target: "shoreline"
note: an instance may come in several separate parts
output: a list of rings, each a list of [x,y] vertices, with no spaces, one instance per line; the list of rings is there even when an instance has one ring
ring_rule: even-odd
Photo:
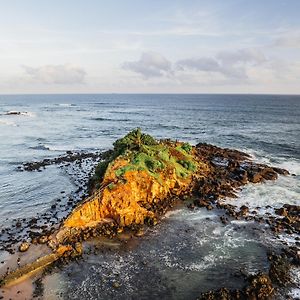
[[[233,213],[233,208],[232,206],[228,204],[227,206],[220,203],[216,203],[215,207],[211,207],[213,203],[207,200],[205,201],[199,202],[198,200],[192,204],[191,202],[190,204],[190,208],[194,210],[194,205],[201,207],[206,207],[206,209],[210,210],[212,209],[223,210],[225,209],[226,214],[220,217],[220,223],[221,221],[224,225],[228,222],[229,222],[228,218],[232,218],[231,220],[232,222],[232,219],[242,219],[248,221],[253,221],[251,220],[258,221],[259,223],[263,220],[260,219],[256,220],[254,216],[254,218],[249,218],[247,208],[245,208],[241,209],[238,213],[234,212]],[[272,223],[276,225],[276,220]],[[263,221],[267,223],[269,222],[265,221]],[[219,149],[221,148],[215,147]],[[235,152],[238,153],[238,152],[239,151]],[[286,213],[285,209],[284,211]],[[76,161],[75,159],[74,162]],[[270,218],[269,221],[270,223]]]

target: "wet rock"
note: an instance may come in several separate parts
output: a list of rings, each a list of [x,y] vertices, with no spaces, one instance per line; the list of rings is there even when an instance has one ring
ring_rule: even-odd
[[[250,182],[255,183],[259,183],[263,181],[263,179],[261,173],[258,172],[256,173],[252,171],[252,172],[249,173],[249,177],[248,177]]]
[[[198,299],[201,300],[242,300],[240,299],[249,300],[273,300],[274,289],[271,280],[268,275],[260,273],[253,276],[248,277],[248,283],[246,287],[241,290],[230,290],[224,287],[216,291],[210,291],[202,294]]]
[[[220,218],[221,222],[225,225],[229,223],[228,219],[224,216],[221,216]]]
[[[21,112],[17,111],[8,111],[10,112],[6,112],[5,115],[21,115]]]
[[[287,172],[287,170],[275,167],[273,167],[273,170],[277,173],[281,175],[285,175],[285,176],[290,174],[288,170]]]
[[[265,168],[262,173],[263,178],[267,180],[276,180],[278,177],[277,173],[271,168]]]
[[[246,216],[249,212],[249,208],[246,206],[244,205],[240,207],[240,213],[242,216]]]
[[[28,242],[22,242],[20,246],[19,247],[19,251],[21,252],[25,252],[29,249],[30,245]]]
[[[38,243],[40,244],[44,244],[48,242],[48,237],[46,236],[42,236],[38,238]]]
[[[249,299],[272,299],[274,292],[274,288],[272,284],[271,280],[269,276],[265,274],[260,273],[258,274],[253,276],[249,278],[250,284],[244,289],[244,293],[248,300]]]
[[[270,256],[269,254],[269,259],[271,262],[269,272],[269,276],[273,282],[280,286],[286,286],[290,281],[291,280],[289,271],[290,269],[290,264],[286,257],[282,255],[278,255],[272,254]]]
[[[120,284],[117,282],[113,282],[112,286],[117,289],[118,288],[120,287]]]
[[[282,207],[278,209],[275,209],[275,213],[278,215],[283,216],[287,216],[288,214],[287,209],[283,207]]]

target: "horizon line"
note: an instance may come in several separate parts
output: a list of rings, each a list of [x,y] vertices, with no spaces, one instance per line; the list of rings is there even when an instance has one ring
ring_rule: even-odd
[[[157,92],[155,93],[148,92],[144,93],[126,92],[100,92],[92,93],[86,92],[88,93],[0,93],[0,96],[25,96],[52,95],[259,95],[280,96],[300,96],[300,92],[299,94],[290,93],[284,94],[286,93],[211,93],[207,92],[197,93],[174,93],[170,92],[162,93]]]

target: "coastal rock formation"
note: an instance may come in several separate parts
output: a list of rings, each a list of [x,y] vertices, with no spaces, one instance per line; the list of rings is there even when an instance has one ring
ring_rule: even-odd
[[[65,221],[60,232],[57,236],[59,241],[67,242],[68,236],[73,236],[75,232],[89,229],[110,221],[115,223],[119,229],[142,224],[146,222],[154,223],[156,218],[152,205],[163,203],[168,198],[181,195],[192,189],[195,179],[205,178],[209,171],[208,165],[197,158],[196,150],[186,143],[166,141],[157,142],[151,137],[142,133],[137,129],[115,143],[113,151],[106,160],[99,164],[91,184],[93,193],[86,201],[77,207]]]
[[[248,218],[249,210],[247,206],[241,207],[237,213],[233,206],[228,204],[223,204],[217,200],[227,197],[236,197],[236,193],[240,187],[248,183],[258,183],[267,180],[275,180],[279,174],[287,175],[289,171],[252,162],[250,156],[240,151],[225,149],[202,143],[195,146],[182,142],[166,140],[158,141],[136,129],[114,143],[114,149],[101,155],[102,161],[96,166],[95,173],[89,182],[90,196],[78,205],[62,223],[57,231],[46,236],[33,237],[41,244],[46,243],[53,250],[53,254],[47,255],[32,263],[24,266],[4,278],[0,285],[16,279],[36,269],[50,264],[62,257],[73,257],[82,253],[81,242],[91,237],[102,235],[113,237],[127,228],[139,233],[142,226],[155,225],[159,216],[165,212],[177,200],[194,199],[193,203],[189,202],[188,207],[193,208],[197,206],[204,207],[208,209],[219,208],[227,210],[227,215],[237,218],[241,217]],[[271,294],[268,278],[263,276],[250,282],[255,289],[266,295]],[[289,225],[298,228],[299,220],[297,216],[298,208],[285,207],[282,211],[277,212],[282,215],[295,213]],[[39,169],[41,165],[35,161],[34,165],[27,164],[29,170]],[[45,166],[56,162],[44,160],[41,166]],[[76,154],[69,157],[61,159],[67,161],[75,159]],[[221,220],[225,225],[229,219],[225,216],[221,216]]]

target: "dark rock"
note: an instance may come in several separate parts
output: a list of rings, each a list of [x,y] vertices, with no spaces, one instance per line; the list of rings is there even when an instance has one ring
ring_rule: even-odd
[[[283,207],[282,207],[278,209],[275,209],[275,213],[278,215],[283,216],[287,216],[288,214],[287,209]]]
[[[263,179],[261,173],[258,173],[250,172],[248,176],[250,182],[254,183],[258,183],[263,181]]]
[[[249,212],[249,208],[246,206],[244,205],[240,207],[240,212],[242,216],[246,216]]]
[[[289,269],[290,271],[290,264],[286,258],[286,257],[279,255],[272,254],[268,257],[271,262],[269,271],[269,275],[272,281],[273,282],[280,286],[285,286],[291,281]]]
[[[271,168],[277,173],[281,175],[285,175],[285,176],[290,174],[288,170],[287,172],[287,170],[275,167]]]

